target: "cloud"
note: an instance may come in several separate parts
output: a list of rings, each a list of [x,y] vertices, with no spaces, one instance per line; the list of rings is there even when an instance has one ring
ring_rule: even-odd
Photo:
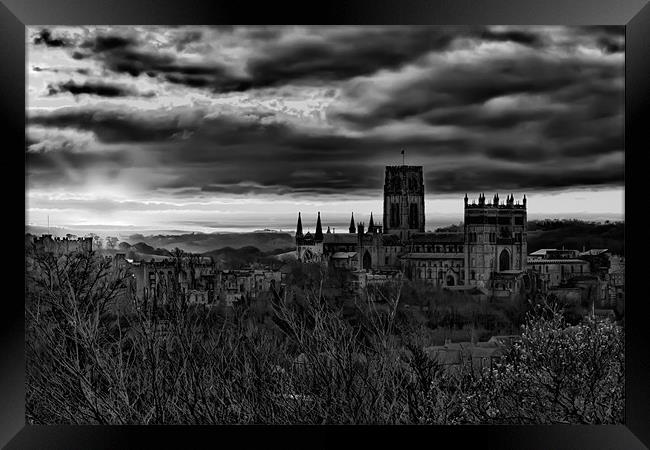
[[[63,38],[53,38],[50,29],[42,29],[33,39],[33,43],[36,45],[44,45],[48,47],[70,47],[73,43],[67,39]]]
[[[109,110],[64,110],[29,117],[29,123],[43,127],[68,127],[94,133],[101,144],[123,146],[146,162],[139,168],[161,174],[142,188],[150,190],[195,190],[204,194],[257,195],[281,195],[375,196],[383,182],[383,166],[399,159],[399,150],[406,147],[409,161],[425,166],[429,191],[450,193],[494,186],[516,190],[555,189],[577,185],[600,186],[622,183],[623,161],[621,144],[615,134],[603,143],[598,138],[569,140],[565,144],[552,146],[502,139],[446,138],[435,134],[398,138],[388,135],[344,135],[332,129],[322,130],[301,129],[287,122],[275,121],[261,122],[255,117],[242,118],[230,115],[206,115],[185,110],[163,114]],[[608,164],[593,163],[598,154],[609,160]],[[84,159],[74,166],[83,171]],[[88,172],[97,161],[90,158]],[[138,161],[131,160],[131,167],[137,167]]]
[[[486,191],[532,192],[585,187],[592,189],[623,185],[623,34],[620,28],[526,27],[180,27],[171,29],[91,30],[68,47],[70,67],[57,63],[56,70],[103,74],[101,81],[79,77],[66,81],[54,72],[37,71],[33,92],[51,84],[53,92],[78,96],[33,96],[28,114],[28,169],[32,186],[81,190],[92,179],[116,180],[141,193],[168,198],[286,197],[291,200],[377,198],[383,185],[384,165],[401,163],[400,151],[405,148],[408,163],[424,166],[428,195]],[[52,60],[29,61],[44,70]],[[142,93],[155,88],[156,98]]]
[[[67,92],[75,96],[83,94],[93,95],[101,97],[142,97],[149,98],[156,95],[152,92],[140,93],[138,90],[128,86],[119,84],[108,83],[100,81],[87,81],[83,83],[78,83],[70,79],[69,81],[55,85],[48,85],[48,95],[55,95]]]
[[[93,132],[101,142],[109,143],[158,142],[173,139],[180,139],[184,133],[190,132],[197,126],[197,122],[203,114],[199,111],[182,111],[174,115],[168,115],[163,111],[157,114],[137,113],[114,109],[105,110],[99,109],[84,109],[72,107],[65,107],[51,112],[36,113],[28,116],[28,124],[59,128],[71,128]]]
[[[232,67],[221,54],[200,63],[186,57],[183,52],[188,44],[199,42],[204,36],[202,32],[195,29],[173,35],[172,44],[164,49],[149,47],[147,43],[132,36],[98,35],[85,40],[73,54],[76,59],[95,58],[111,71],[136,77],[142,74],[195,88],[204,88],[221,93],[280,86],[295,82],[322,84],[371,74],[382,69],[393,69],[415,61],[427,53],[447,51],[460,37],[486,41],[505,42],[534,47],[541,45],[541,38],[534,33],[515,30],[495,31],[482,27],[396,26],[373,27],[369,26],[349,27],[312,27],[308,29],[297,27],[271,27],[217,28],[219,33],[237,33],[250,46],[245,51],[248,55],[242,66]]]

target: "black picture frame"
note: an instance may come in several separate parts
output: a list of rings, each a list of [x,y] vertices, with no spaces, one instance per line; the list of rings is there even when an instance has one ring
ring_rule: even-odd
[[[647,0],[546,0],[457,0],[453,1],[409,0],[394,1],[376,0],[333,1],[318,3],[260,2],[256,4],[246,1],[170,0],[0,0],[0,39],[3,57],[0,66],[2,117],[0,121],[4,147],[4,186],[7,224],[5,254],[9,269],[5,270],[0,339],[0,443],[11,449],[38,448],[66,448],[196,447],[199,440],[208,445],[250,445],[252,439],[262,439],[262,445],[293,441],[302,445],[341,443],[342,437],[355,433],[367,445],[366,439],[387,444],[390,439],[398,445],[446,445],[506,449],[640,449],[650,447],[650,364],[648,360],[649,327],[645,326],[648,316],[642,275],[645,240],[642,232],[644,199],[634,202],[632,193],[645,194],[644,184],[634,188],[632,182],[643,183],[644,158],[649,150],[647,116],[650,94],[650,7]],[[626,257],[630,260],[625,281],[628,294],[626,325],[626,410],[624,425],[583,426],[578,425],[528,426],[350,427],[256,427],[100,426],[25,426],[24,351],[24,310],[17,280],[24,276],[20,255],[25,255],[21,238],[25,225],[20,223],[26,199],[18,193],[15,179],[7,175],[20,175],[19,166],[26,164],[18,149],[25,141],[25,97],[26,25],[146,24],[169,25],[176,24],[288,24],[431,24],[626,25],[625,110],[626,163],[625,168]]]

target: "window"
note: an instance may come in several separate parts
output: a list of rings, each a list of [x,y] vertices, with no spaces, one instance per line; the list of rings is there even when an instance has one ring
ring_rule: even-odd
[[[502,271],[509,270],[510,268],[510,256],[507,250],[503,249],[499,257],[499,270]]]
[[[419,229],[419,228],[418,205],[415,203],[411,203],[409,207],[409,228],[412,229]]]
[[[399,227],[400,225],[400,217],[399,204],[397,203],[392,203],[390,211],[390,226],[393,227]]]

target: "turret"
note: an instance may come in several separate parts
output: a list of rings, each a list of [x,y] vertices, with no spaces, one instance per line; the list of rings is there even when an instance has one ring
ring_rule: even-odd
[[[467,193],[465,193],[464,202],[464,206],[467,207],[468,205],[468,198]]]
[[[359,223],[357,226],[357,231],[358,235],[363,235],[365,230],[364,231],[365,227],[364,223]]]
[[[523,206],[526,207],[527,199],[526,200],[526,196],[524,193],[523,202]]]
[[[353,213],[352,212],[351,219],[349,229],[349,233],[356,233],[356,228],[355,226]]]
[[[493,204],[494,206],[498,206],[499,202],[499,200],[498,193],[494,195],[493,200]]]
[[[319,211],[317,221],[315,234],[314,236],[315,242],[322,242],[323,240],[323,235],[321,222],[320,213]]]
[[[331,234],[331,231],[329,225],[326,232],[326,234]]]

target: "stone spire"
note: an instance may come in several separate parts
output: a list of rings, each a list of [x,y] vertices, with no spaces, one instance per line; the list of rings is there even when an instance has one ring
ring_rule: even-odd
[[[352,212],[351,219],[349,228],[349,232],[352,233],[356,233],[356,228],[355,226],[353,213]]]
[[[323,240],[323,236],[322,227],[321,223],[320,212],[318,212],[317,224],[316,225],[315,235],[314,237],[316,242],[322,242]]]
[[[301,218],[301,215],[299,211],[298,221],[297,222],[296,237],[301,237],[303,234]]]
[[[374,226],[373,215],[371,211],[371,215],[370,217],[368,229],[371,233],[374,232]]]

